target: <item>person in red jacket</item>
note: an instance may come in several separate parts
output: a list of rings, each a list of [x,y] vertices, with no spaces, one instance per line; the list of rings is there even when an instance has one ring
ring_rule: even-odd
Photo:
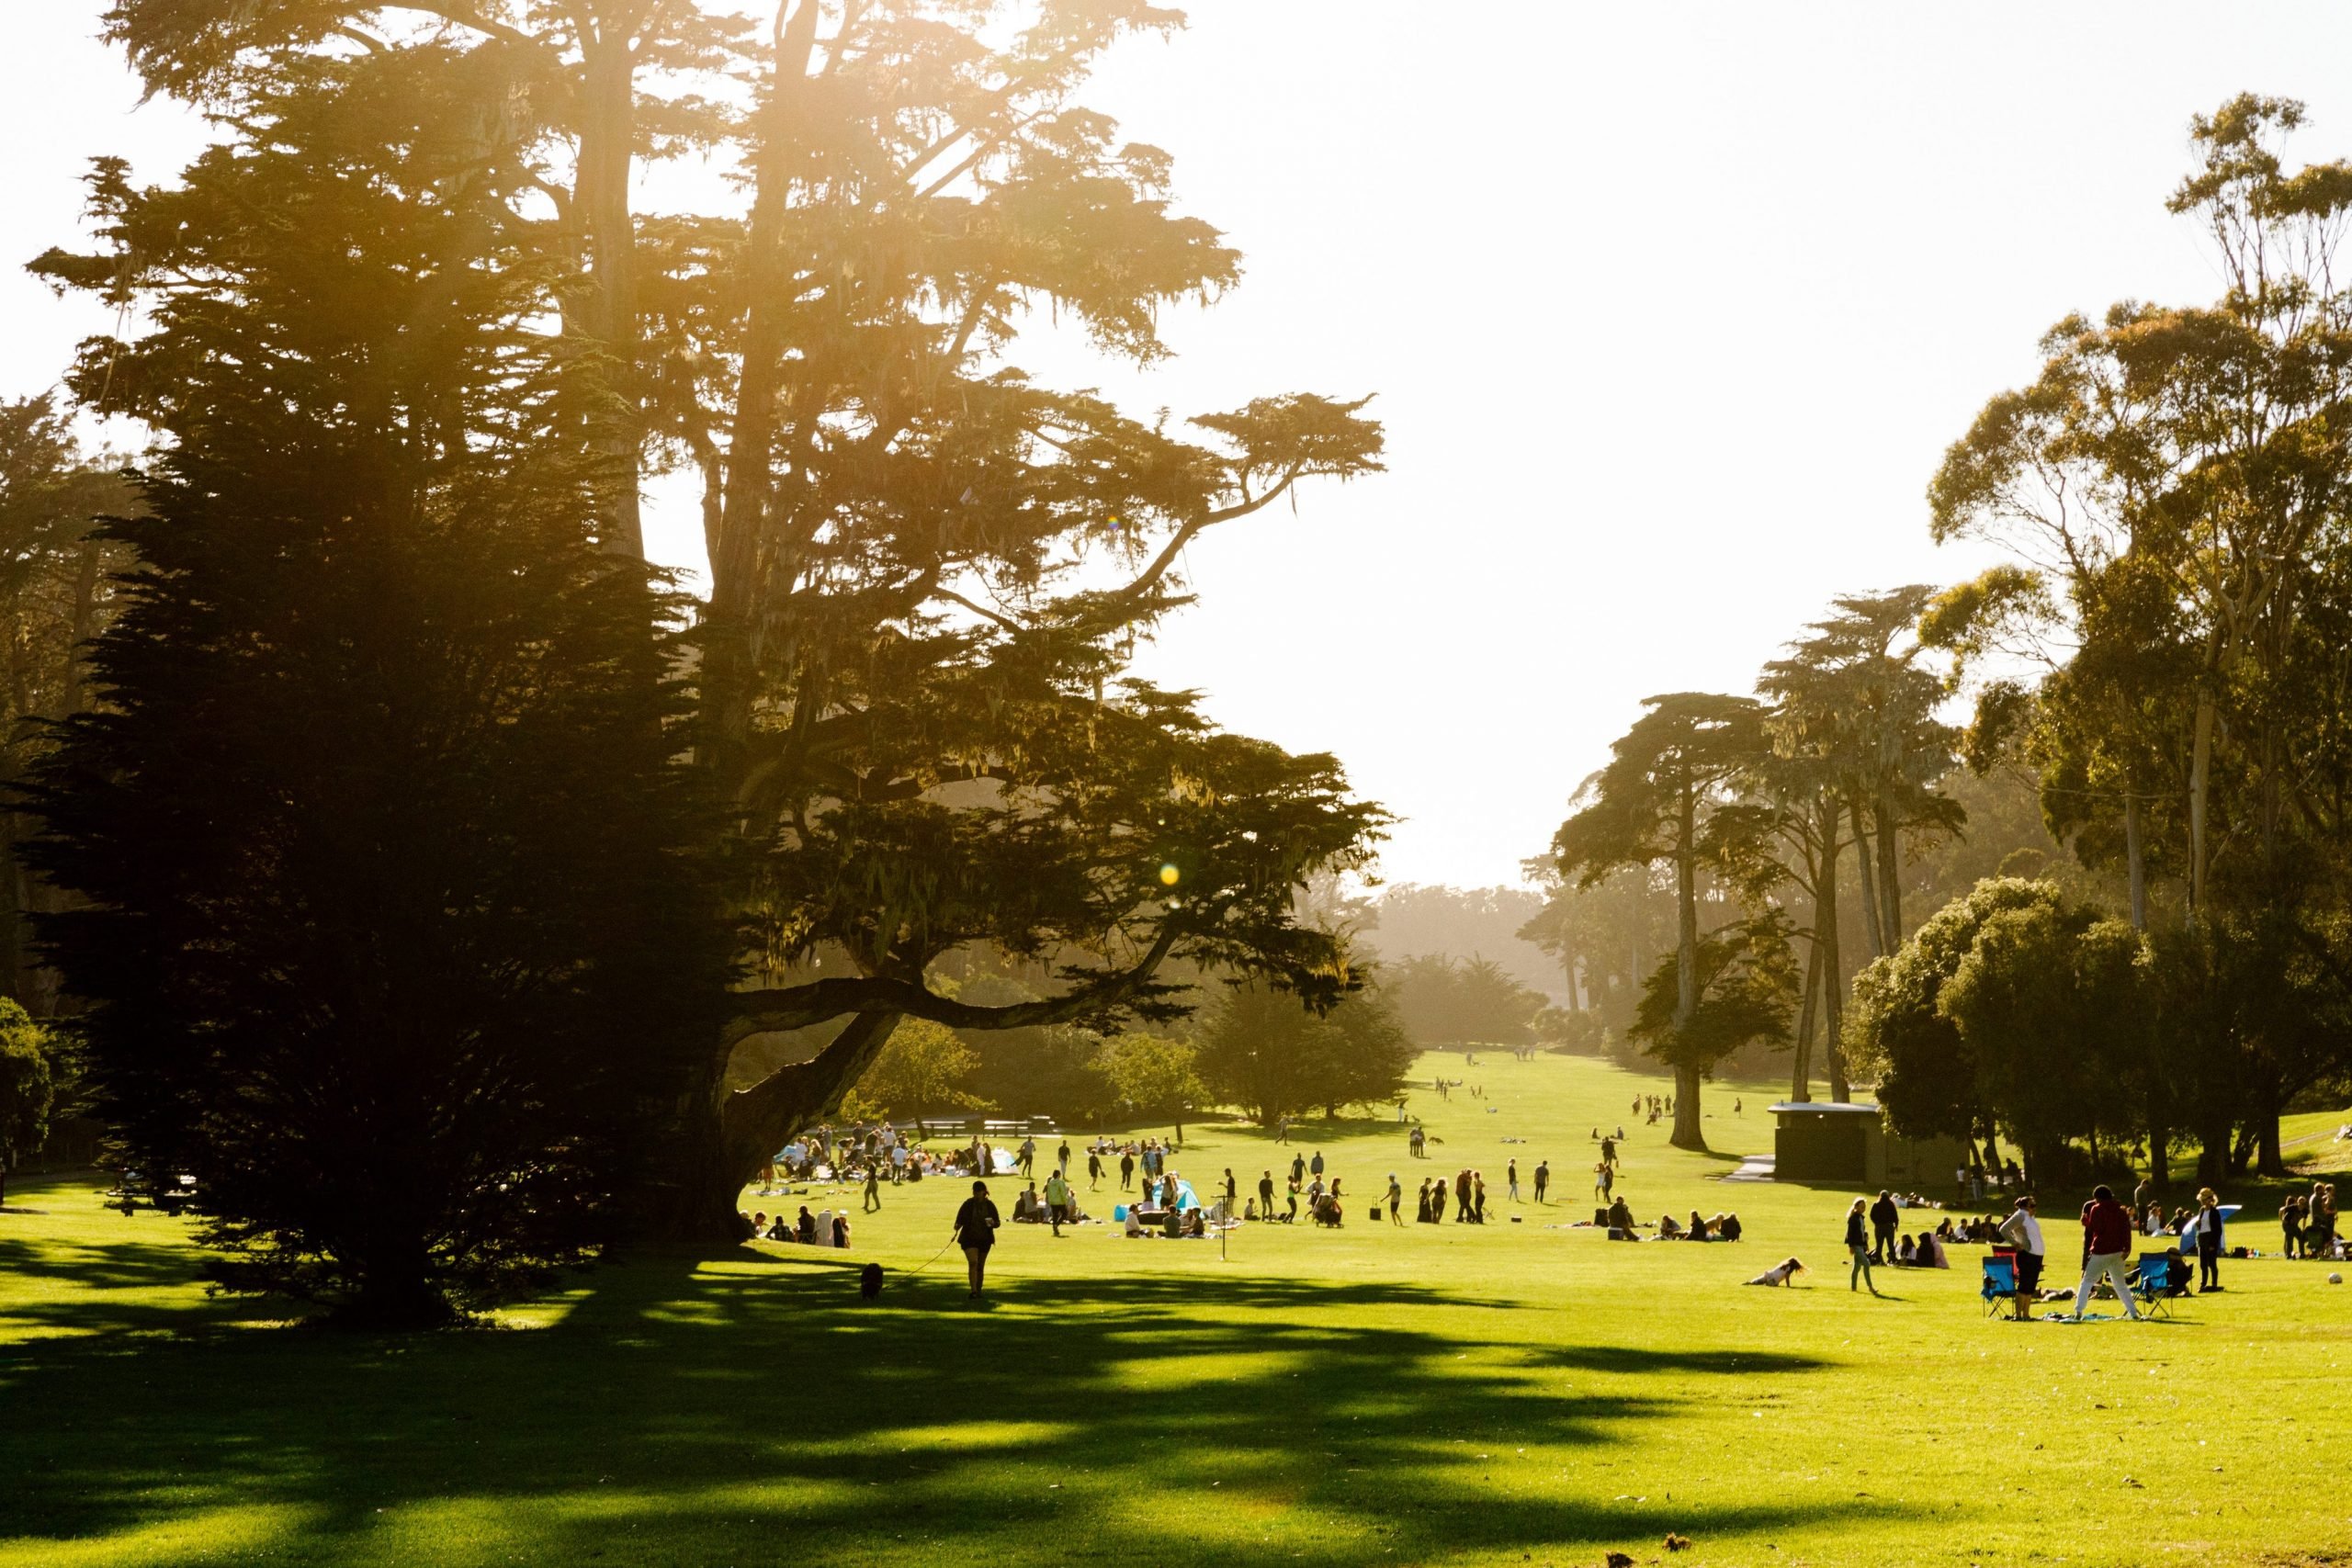
[[[2086,1257],[2075,1303],[2075,1315],[2079,1319],[2086,1309],[2098,1280],[2103,1276],[2110,1280],[2128,1317],[2137,1322],[2141,1316],[2125,1271],[2133,1232],[2129,1212],[2119,1203],[2108,1185],[2098,1185],[2084,1215]]]

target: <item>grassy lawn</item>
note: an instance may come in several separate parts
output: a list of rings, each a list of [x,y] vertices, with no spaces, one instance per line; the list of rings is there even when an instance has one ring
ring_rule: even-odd
[[[957,1183],[892,1189],[849,1255],[763,1246],[706,1260],[647,1258],[598,1271],[496,1330],[384,1340],[289,1326],[203,1295],[177,1222],[104,1212],[86,1182],[13,1185],[0,1244],[0,1563],[1598,1563],[1609,1549],[1659,1562],[1668,1531],[1691,1539],[1677,1564],[2298,1563],[2352,1561],[2335,1399],[2352,1345],[2352,1289],[2328,1287],[2322,1266],[2266,1259],[2224,1265],[2225,1293],[2186,1300],[2170,1324],[2011,1325],[1981,1317],[1973,1249],[1949,1272],[1883,1271],[1883,1301],[1849,1292],[1838,1258],[1846,1193],[1716,1180],[1732,1161],[1679,1154],[1627,1114],[1634,1092],[1664,1086],[1590,1061],[1430,1058],[1488,1097],[1415,1095],[1414,1110],[1444,1142],[1416,1164],[1392,1122],[1306,1126],[1353,1194],[1344,1232],[1257,1225],[1230,1244],[1126,1240],[1106,1224],[1063,1236],[1008,1224],[986,1310],[966,1307],[957,1254],[910,1277],[943,1244]],[[1590,1132],[1626,1122],[1623,1189],[1642,1214],[1736,1209],[1749,1238],[1736,1246],[1620,1245],[1559,1224],[1589,1213]],[[1413,1186],[1466,1163],[1484,1169],[1502,1224],[1391,1228],[1361,1218],[1392,1169]],[[1231,1164],[1244,1186],[1286,1153],[1250,1128],[1204,1125],[1175,1164],[1205,1192]],[[1769,1091],[1710,1089],[1707,1135],[1724,1155],[1770,1150]],[[1550,1157],[1562,1203],[1510,1205],[1500,1173]],[[2045,1194],[2054,1277],[2075,1255],[2073,1192]],[[1743,1290],[1738,1282],[1793,1251],[1816,1267],[1808,1289]],[[859,1303],[854,1269],[872,1258],[892,1269],[882,1303]],[[2273,1212],[2271,1195],[2245,1191],[2248,1221]],[[2276,1247],[2267,1222],[2233,1238]]]

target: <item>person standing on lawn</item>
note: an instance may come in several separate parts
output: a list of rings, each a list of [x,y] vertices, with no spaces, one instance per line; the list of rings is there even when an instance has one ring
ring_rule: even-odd
[[[1888,1190],[1882,1190],[1876,1201],[1870,1206],[1869,1216],[1873,1237],[1871,1250],[1873,1263],[1885,1263],[1893,1258],[1901,1213]]]
[[[1274,1184],[1270,1169],[1262,1170],[1258,1189],[1261,1215],[1263,1220],[1270,1222],[1273,1220]]]
[[[865,1168],[863,1193],[863,1212],[867,1213],[878,1212],[882,1206],[878,1191],[880,1167],[878,1160],[869,1160]]]
[[[1122,1153],[1120,1165],[1121,1190],[1131,1190],[1136,1164],[1136,1158],[1132,1149]]]
[[[2044,1242],[2036,1213],[2036,1201],[2030,1194],[2018,1196],[2012,1213],[2000,1226],[2000,1235],[2015,1248],[2017,1273],[2012,1315],[2018,1321],[2030,1321],[2044,1262]]]
[[[1878,1295],[1871,1271],[1872,1263],[1865,1221],[1868,1201],[1858,1196],[1851,1204],[1847,1218],[1845,1240],[1851,1260],[1849,1274],[1849,1292],[1866,1282],[1873,1295]]]
[[[970,1300],[981,1299],[987,1258],[1001,1221],[999,1212],[989,1197],[986,1181],[974,1180],[972,1194],[959,1208],[955,1218],[953,1236],[967,1257]]]
[[[1393,1225],[1401,1225],[1401,1186],[1395,1173],[1390,1173],[1388,1179],[1387,1197],[1387,1205]]]
[[[1515,1156],[1507,1163],[1507,1185],[1510,1201],[1516,1203],[1521,1201],[1519,1179]]]
[[[2219,1291],[2218,1261],[2222,1250],[2223,1221],[2219,1210],[2217,1195],[2211,1188],[2203,1188],[2198,1194],[2199,1212],[2196,1222],[2197,1233],[2196,1243],[2199,1272],[2199,1292]]]
[[[1534,1201],[1540,1205],[1545,1202],[1549,1182],[1548,1161],[1540,1161],[1533,1173],[1532,1179]]]
[[[1044,1193],[1053,1235],[1058,1237],[1060,1225],[1070,1220],[1071,1192],[1066,1175],[1057,1168],[1048,1178],[1045,1185]]]
[[[2084,1216],[2086,1262],[2075,1305],[2075,1317],[2082,1318],[2099,1279],[2110,1281],[2128,1318],[2137,1322],[2141,1318],[2125,1269],[2132,1243],[2132,1228],[2129,1213],[2115,1199],[2110,1188],[2103,1184],[2096,1187]]]

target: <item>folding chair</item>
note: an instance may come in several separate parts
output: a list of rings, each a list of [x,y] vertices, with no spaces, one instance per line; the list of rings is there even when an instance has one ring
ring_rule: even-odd
[[[2014,1302],[2018,1292],[2016,1258],[2013,1250],[1997,1248],[1983,1260],[1983,1275],[1980,1292],[1985,1316],[1990,1317],[1998,1314],[2003,1302]]]
[[[2165,1253],[2143,1253],[2132,1276],[2133,1295],[2151,1317],[2168,1317],[2171,1313],[2173,1297],[2186,1292],[2185,1265],[2177,1277],[2174,1260]]]

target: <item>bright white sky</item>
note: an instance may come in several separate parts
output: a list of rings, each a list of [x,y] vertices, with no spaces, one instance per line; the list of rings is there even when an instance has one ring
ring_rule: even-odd
[[[1757,667],[1834,592],[1961,577],[1978,564],[1927,542],[1922,491],[1939,456],[1988,395],[2033,373],[2035,339],[2060,314],[2123,298],[2209,299],[2218,288],[2206,252],[2162,203],[2184,169],[2187,118],[2243,89],[2302,97],[2313,111],[2301,157],[2352,156],[2352,7],[2296,3],[2230,9],[2187,4],[1648,6],[1537,0],[1193,0],[1189,32],[1123,50],[1087,98],[1176,157],[1182,203],[1231,233],[1250,268],[1237,295],[1169,322],[1179,359],[1145,376],[1069,361],[1039,367],[1148,409],[1222,410],[1264,391],[1378,392],[1391,472],[1204,538],[1187,563],[1202,599],[1148,656],[1155,679],[1203,688],[1227,727],[1344,758],[1359,788],[1405,817],[1384,860],[1389,880],[1509,883],[1649,692],[1747,688]],[[169,175],[198,132],[166,104],[135,109],[136,84],[93,39],[104,0],[13,0],[0,71],[1,262],[74,237],[84,158],[118,151],[151,178]],[[49,386],[96,316],[0,269],[0,395]],[[656,553],[693,565],[699,543],[691,505],[661,505]]]

